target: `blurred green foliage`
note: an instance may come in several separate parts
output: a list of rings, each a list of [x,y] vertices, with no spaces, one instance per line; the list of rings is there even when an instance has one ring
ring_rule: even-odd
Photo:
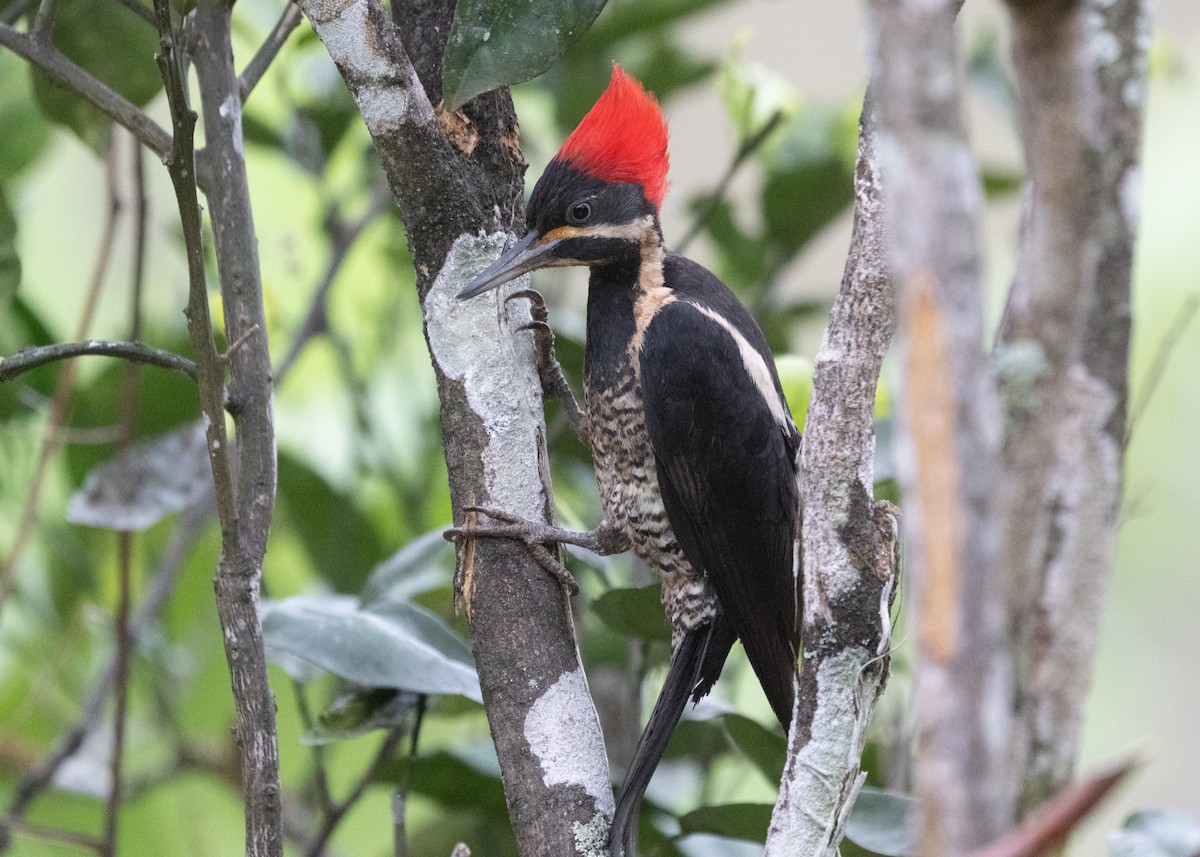
[[[295,342],[331,260],[341,258],[319,335],[305,345],[278,389],[279,497],[263,582],[286,800],[315,820],[324,802],[322,779],[338,801],[364,777],[371,778],[362,800],[332,837],[341,855],[391,854],[391,795],[404,789],[409,855],[445,855],[461,839],[491,856],[517,853],[465,639],[466,625],[451,606],[452,553],[438,533],[451,522],[436,398],[403,230],[392,208],[371,215],[382,177],[363,125],[323,46],[302,25],[247,103],[244,132],[261,248],[271,347],[278,363]],[[779,288],[785,272],[851,203],[859,92],[836,104],[813,101],[765,68],[693,48],[685,29],[696,17],[732,0],[615,0],[543,76],[518,90],[526,152],[551,153],[606,86],[614,58],[655,92],[668,111],[675,97],[700,87],[716,88],[740,151],[688,205],[701,256],[754,309],[778,354],[798,423],[811,393],[811,361],[792,352],[801,328],[819,326],[823,305],[790,297]],[[63,449],[46,471],[32,537],[19,557],[17,587],[0,616],[0,804],[55,747],[113,656],[111,624],[116,597],[116,539],[112,532],[66,524],[63,510],[86,476],[117,453],[112,428],[122,417],[124,366],[83,361],[79,368]],[[210,585],[220,541],[211,518],[187,545],[162,613],[141,621],[133,662],[126,768],[130,796],[120,815],[122,856],[236,853],[243,829],[230,727],[234,714]],[[72,337],[95,239],[36,227],[57,240],[23,240],[23,230],[49,211],[36,196],[71,183],[74,209],[104,199],[104,152],[128,195],[127,144],[96,111],[0,51],[0,349],[0,355]],[[715,695],[737,705],[707,699],[681,727],[643,813],[643,842],[661,854],[732,854],[728,837],[762,841],[786,746],[739,653]],[[580,644],[588,670],[621,676],[628,697],[599,701],[605,719],[636,731],[666,661],[669,633],[649,572],[629,559],[573,556],[583,592],[575,603]],[[66,54],[140,105],[160,93],[153,30],[119,5],[95,15],[83,0],[61,0],[53,38]],[[0,545],[6,555],[16,538],[61,366],[49,366],[0,387]],[[182,252],[171,200],[157,174],[151,180],[152,283],[145,304],[144,340],[185,354]],[[96,722],[79,752],[27,812],[30,822],[94,834],[102,826],[109,743],[105,724]],[[536,46],[512,69],[510,44],[529,38],[529,21],[513,20],[455,42],[446,72],[448,97],[466,98],[498,79],[519,80],[567,42]],[[589,459],[551,403],[553,477],[562,517],[585,527],[601,518]],[[136,374],[136,437],[156,438],[198,418],[196,389],[177,376],[146,368]],[[182,517],[176,512],[135,537],[135,604],[165,580]],[[104,287],[95,336],[123,339],[128,323],[129,233],[126,219]],[[240,0],[234,46],[241,63],[250,56],[279,13],[268,0]],[[569,377],[581,376],[583,322],[578,308],[564,301],[550,310]],[[890,736],[885,729],[868,750],[872,785],[889,783]],[[883,800],[873,828],[883,840],[903,834],[894,803]],[[67,853],[62,846],[17,833],[15,853],[37,857]],[[563,2],[555,6],[585,29],[601,4]],[[382,733],[403,731],[401,751],[374,764]],[[463,2],[455,28],[479,28],[464,16],[489,14],[497,4]],[[994,55],[972,57],[972,74],[996,86]],[[731,199],[727,182],[743,169],[755,176],[752,191]],[[1010,193],[1014,178],[998,172],[989,189]],[[351,222],[369,220],[348,247]]]

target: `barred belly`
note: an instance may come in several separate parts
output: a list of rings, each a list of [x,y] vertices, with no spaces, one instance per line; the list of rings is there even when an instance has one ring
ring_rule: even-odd
[[[719,610],[718,601],[707,577],[695,571],[681,550],[667,517],[660,492],[655,462],[646,431],[640,382],[636,372],[620,372],[621,381],[615,385],[598,389],[585,385],[592,449],[598,486],[607,521],[622,530],[628,536],[635,554],[658,573],[662,582],[662,601],[673,631],[673,648],[684,633],[712,620]]]

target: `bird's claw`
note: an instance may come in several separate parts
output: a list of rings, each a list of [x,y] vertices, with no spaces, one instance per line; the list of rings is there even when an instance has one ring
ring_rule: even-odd
[[[561,584],[571,596],[579,594],[579,587],[574,578],[559,559],[544,544],[548,541],[555,541],[552,528],[532,522],[495,508],[471,505],[463,508],[469,516],[481,514],[501,523],[481,523],[468,521],[459,526],[449,528],[443,532],[443,537],[450,541],[480,537],[506,538],[523,542],[537,562]]]
[[[537,291],[531,288],[524,288],[513,292],[504,299],[506,303],[514,299],[521,298],[525,298],[530,300],[530,313],[535,322],[548,322],[548,311],[543,296]]]

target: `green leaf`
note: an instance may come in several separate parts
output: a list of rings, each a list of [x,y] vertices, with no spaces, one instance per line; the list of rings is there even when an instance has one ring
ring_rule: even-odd
[[[439,528],[417,537],[372,570],[362,593],[362,602],[367,605],[387,601],[407,601],[416,595],[431,590],[451,579],[454,569],[454,549],[442,536],[443,529]]]
[[[726,714],[721,719],[732,741],[772,785],[776,786],[781,782],[787,753],[787,738],[781,733],[742,715]]]
[[[621,635],[650,641],[657,640],[669,642],[671,638],[671,629],[664,617],[661,601],[661,586],[656,584],[641,588],[621,588],[608,591],[593,602],[592,611],[609,627]]]
[[[846,837],[867,850],[885,857],[910,857],[917,853],[917,847],[910,830],[910,819],[916,803],[910,796],[894,791],[863,786],[859,793],[846,825]]]
[[[200,497],[212,479],[203,425],[196,423],[174,432],[134,445],[88,474],[81,489],[71,496],[67,509],[67,519],[72,523],[127,532],[136,532],[146,530],[170,514],[186,508]]]
[[[526,81],[546,71],[558,56],[581,37],[604,7],[604,0],[461,0],[456,6],[444,60],[443,95],[447,109],[456,110],[477,95],[502,86]]]
[[[336,490],[318,473],[298,458],[285,453],[279,455],[278,494],[282,511],[296,528],[305,549],[324,579],[341,593],[356,593],[362,588],[371,570],[384,554],[377,533],[369,520],[349,496]]]
[[[361,610],[354,598],[300,596],[273,602],[264,602],[262,623],[265,642],[270,648],[298,656],[348,681],[368,687],[386,687],[431,694],[457,694],[481,702],[479,683],[467,644],[435,614],[416,605],[396,601]]]
[[[1193,817],[1178,811],[1153,809],[1135,812],[1128,817],[1120,830],[1110,833],[1108,840],[1110,857],[1194,857],[1200,853],[1200,823]]]
[[[0,305],[4,304],[16,295],[21,277],[21,265],[16,246],[17,226],[14,215],[8,203],[4,188],[0,184]],[[3,125],[3,108],[0,104],[0,127],[12,127]],[[0,87],[0,93],[4,92],[4,87]],[[7,312],[7,307],[3,311]]]
[[[508,818],[503,789],[497,766],[486,766],[478,761],[469,761],[444,750],[427,756],[423,756],[413,762],[410,788],[413,792],[431,798],[446,809],[466,809],[481,812],[492,818],[507,822]]]
[[[0,51],[0,79],[5,81],[4,86],[0,87],[0,128],[10,129],[5,136],[5,145],[0,148],[0,182],[16,176],[32,163],[41,152],[49,138],[49,127],[38,108],[24,70],[25,62],[9,51]],[[0,298],[4,287],[0,284]]]
[[[158,45],[157,33],[136,15],[124,9],[99,10],[91,0],[60,0],[54,20],[53,39],[56,47],[78,65],[136,105],[144,106],[162,89],[162,80],[154,58]],[[58,85],[45,73],[32,69],[35,98],[48,118],[71,129],[86,143],[98,151],[107,150],[111,120],[71,89]]]
[[[759,842],[765,841],[773,808],[772,804],[758,804],[742,803],[702,807],[679,818],[681,830],[684,835],[699,833],[707,833],[729,838]]]
[[[418,698],[417,694],[397,690],[393,688],[362,688],[356,687],[339,695],[319,717],[311,729],[302,737],[302,743],[309,746],[326,744],[336,741],[357,737],[377,729],[388,729],[404,724],[409,720]]]

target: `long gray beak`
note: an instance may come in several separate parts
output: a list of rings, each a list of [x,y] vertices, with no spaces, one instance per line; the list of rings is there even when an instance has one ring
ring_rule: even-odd
[[[552,239],[539,243],[543,236],[539,232],[535,231],[529,233],[478,276],[456,296],[458,300],[464,300],[478,295],[495,288],[533,270],[544,266],[548,254],[560,243],[562,239]]]

